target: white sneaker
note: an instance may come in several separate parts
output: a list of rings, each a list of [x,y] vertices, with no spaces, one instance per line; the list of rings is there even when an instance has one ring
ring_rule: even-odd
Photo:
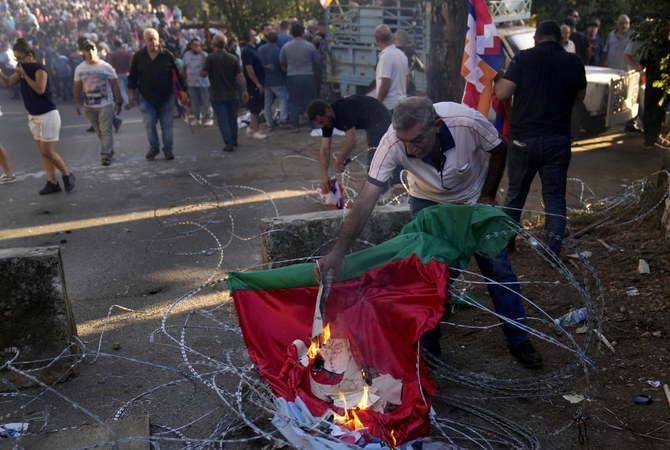
[[[190,122],[190,125],[193,126],[198,126],[200,122],[196,119],[192,119]]]
[[[249,127],[247,127],[246,131],[246,135],[250,137],[254,135],[254,131]]]
[[[262,131],[258,131],[254,133],[253,134],[253,138],[258,140],[262,140],[267,138],[268,136],[261,132]]]
[[[214,122],[212,118],[205,120],[202,124],[203,126],[210,127],[214,125]]]
[[[16,177],[15,175],[9,176],[3,173],[4,174],[0,175],[0,184],[2,184],[11,183],[16,181]]]

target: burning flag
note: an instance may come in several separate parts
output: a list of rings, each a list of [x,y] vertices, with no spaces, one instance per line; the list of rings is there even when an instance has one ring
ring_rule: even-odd
[[[332,2],[332,0],[320,0],[320,2],[323,8],[328,8]]]
[[[306,351],[311,335],[318,287],[313,276],[313,264],[301,264],[253,273],[229,273],[228,282],[250,358],[258,367],[262,376],[285,407],[305,407],[313,417],[329,416],[354,428],[362,426],[359,436],[369,435],[391,444],[401,444],[429,434],[431,398],[435,393],[435,386],[418,352],[418,340],[423,333],[435,327],[441,318],[448,295],[449,267],[456,270],[466,268],[473,252],[490,257],[494,256],[508,243],[510,226],[515,226],[501,209],[483,205],[439,205],[423,210],[415,220],[404,227],[399,236],[375,247],[348,255],[329,294],[323,323],[328,323],[330,336],[320,350],[332,345],[324,355],[323,369],[316,370]],[[355,385],[343,400],[328,386],[343,385],[343,381],[352,381]]]
[[[468,27],[461,71],[461,75],[466,79],[466,85],[462,103],[480,111],[485,117],[488,113],[491,102],[493,80],[505,62],[503,47],[488,9],[484,0],[469,0]]]

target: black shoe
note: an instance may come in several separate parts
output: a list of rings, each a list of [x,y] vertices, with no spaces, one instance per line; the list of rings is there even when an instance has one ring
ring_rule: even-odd
[[[61,188],[58,182],[54,183],[47,181],[45,187],[41,190],[39,192],[40,195],[45,195],[53,193],[60,192]]]
[[[68,175],[63,175],[62,177],[64,184],[64,188],[66,192],[68,192],[75,188],[75,177],[72,172]]]
[[[86,128],[86,132],[93,132],[95,131],[93,126],[90,126],[87,130]]]
[[[174,160],[175,157],[172,151],[172,149],[163,149],[165,160]]]
[[[105,156],[106,157],[102,157],[101,162],[102,166],[107,166],[111,165],[111,157]]]
[[[528,368],[535,369],[541,368],[543,364],[543,359],[539,352],[534,348],[529,339],[523,342],[514,346],[510,345],[509,348],[510,353],[523,365]]]
[[[151,147],[153,148],[150,148],[145,157],[148,160],[153,160],[157,154],[158,155],[160,153],[159,149],[155,148]]]
[[[115,133],[118,133],[121,126],[123,122],[123,120],[119,118],[119,119],[114,121],[114,127]]]
[[[225,147],[224,145],[223,151],[226,152],[233,152],[235,147],[231,146],[226,145]]]

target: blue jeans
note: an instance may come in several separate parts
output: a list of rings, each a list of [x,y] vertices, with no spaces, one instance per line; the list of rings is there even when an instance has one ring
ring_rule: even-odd
[[[278,98],[280,102],[280,122],[284,124],[288,122],[288,114],[289,110],[288,106],[289,100],[289,95],[285,85],[278,86],[265,86],[265,103],[264,103],[266,122],[268,127],[274,127],[274,122],[272,106],[275,98]]]
[[[289,96],[289,105],[290,109],[292,126],[295,128],[299,128],[299,114],[301,105],[305,111],[307,106],[316,96],[316,88],[314,75],[295,75],[291,76],[287,76],[287,85]],[[307,124],[308,128],[312,128],[312,123],[308,120]]]
[[[210,118],[210,113],[209,87],[188,86],[188,92],[191,102],[192,110],[195,120],[199,120],[203,117],[203,120]]]
[[[154,105],[150,103],[140,94],[138,89],[136,96],[141,113],[142,111],[143,121],[151,149],[160,149],[160,144],[157,129],[157,123],[160,122],[163,145],[163,151],[171,151],[173,147],[173,111],[175,103],[175,96],[171,95],[168,99],[158,105]]]
[[[124,104],[127,105],[129,104],[128,99],[128,75],[126,74],[118,74],[118,79],[121,92]]]
[[[560,252],[566,225],[566,195],[567,173],[571,157],[571,145],[569,136],[544,136],[514,141],[508,152],[508,187],[504,203],[507,214],[515,220],[520,222],[521,210],[524,205],[535,175],[539,173],[542,185],[542,194],[545,210],[545,241],[547,245],[557,256]]]
[[[525,326],[526,320],[526,315],[521,296],[519,282],[513,270],[505,248],[493,258],[486,258],[477,254],[473,254],[483,276],[486,277],[485,281],[491,280],[495,282],[487,284],[487,288],[491,297],[494,308],[497,314]],[[520,344],[528,339],[527,332],[507,322],[503,321],[502,329],[505,341],[512,346]],[[439,323],[434,329],[427,332],[421,337],[421,344],[429,348],[439,348],[439,341],[441,334]],[[438,204],[435,202],[410,196],[410,218],[414,220],[421,209]]]
[[[113,143],[113,117],[114,119],[113,105],[111,104],[105,106],[96,108],[88,107],[84,107],[84,111],[101,143],[101,155],[104,157],[110,157],[114,154]]]
[[[232,146],[237,143],[238,137],[237,115],[238,105],[237,99],[232,101],[212,102],[212,106],[215,113],[217,123],[223,139],[226,146]]]

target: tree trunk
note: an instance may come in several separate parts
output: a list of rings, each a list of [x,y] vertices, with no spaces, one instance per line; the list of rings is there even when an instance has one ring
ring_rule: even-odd
[[[468,0],[432,0],[431,32],[430,41],[430,57],[428,73],[428,96],[433,102],[448,101],[461,102],[465,84],[460,72],[467,28]]]

